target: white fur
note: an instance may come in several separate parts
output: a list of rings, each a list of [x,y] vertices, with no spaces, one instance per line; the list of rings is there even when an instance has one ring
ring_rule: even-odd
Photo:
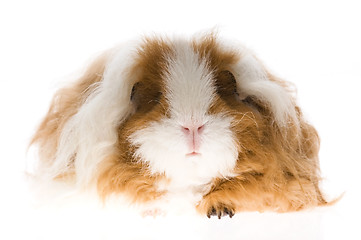
[[[121,45],[114,53],[107,65],[104,74],[103,79],[99,84],[96,89],[89,97],[79,110],[66,124],[62,132],[55,162],[47,173],[53,176],[66,172],[73,159],[78,185],[82,186],[86,185],[93,180],[97,170],[98,164],[108,155],[112,153],[117,140],[117,133],[116,128],[133,110],[130,101],[130,95],[132,82],[136,76],[130,76],[128,72],[133,63],[136,52],[133,44]]]
[[[187,157],[186,154],[188,150],[185,137],[177,123],[171,119],[166,119],[160,122],[154,122],[150,126],[136,132],[130,138],[133,143],[139,147],[136,152],[137,156],[149,165],[149,170],[153,173],[164,173],[170,181],[163,185],[159,185],[159,190],[168,190],[167,199],[180,195],[188,196],[190,192],[192,197],[187,200],[196,203],[206,192],[212,179],[217,177],[224,178],[235,176],[232,172],[235,166],[237,158],[237,152],[236,145],[233,138],[233,134],[230,130],[230,120],[221,115],[218,116],[207,116],[207,124],[202,135],[202,143],[200,149],[201,156]]]
[[[130,138],[133,144],[138,146],[136,153],[143,161],[149,164],[151,172],[156,173],[163,173],[179,185],[197,185],[207,183],[214,177],[226,177],[232,175],[232,169],[234,168],[237,157],[237,152],[233,138],[233,134],[230,130],[230,119],[221,115],[217,116],[208,116],[206,128],[202,134],[202,143],[200,149],[201,156],[186,157],[188,151],[186,139],[179,126],[173,119],[165,119],[160,122],[153,122],[147,127],[134,133]]]
[[[166,96],[170,104],[170,112],[173,118],[181,125],[186,125],[193,121],[194,121],[198,124],[204,124],[204,120],[203,118],[213,100],[215,93],[215,88],[213,85],[214,78],[212,72],[207,67],[207,62],[204,60],[200,60],[198,55],[193,49],[189,42],[182,40],[176,40],[172,45],[175,52],[175,57],[172,59],[168,59],[168,70],[165,75],[165,79],[167,88],[167,92]]]

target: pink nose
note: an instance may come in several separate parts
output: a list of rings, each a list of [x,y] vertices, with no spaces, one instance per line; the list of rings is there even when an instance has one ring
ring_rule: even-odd
[[[204,125],[195,125],[197,124],[193,125],[182,126],[182,130],[184,133],[187,139],[187,141],[190,153],[198,153],[200,147],[201,141],[201,135],[204,130]]]
[[[187,134],[191,134],[198,133],[200,134],[203,130],[204,129],[204,125],[199,125],[194,126],[189,126],[187,127],[183,126],[182,129],[183,127],[183,132]]]

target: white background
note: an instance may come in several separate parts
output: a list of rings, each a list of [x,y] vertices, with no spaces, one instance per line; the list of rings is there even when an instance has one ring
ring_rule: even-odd
[[[0,238],[5,239],[361,239],[360,229],[360,153],[361,119],[360,114],[361,94],[361,55],[360,38],[361,8],[356,1],[218,1],[157,1],[0,1],[0,110],[1,114],[0,135],[0,203]],[[46,111],[53,93],[71,74],[81,69],[90,57],[120,42],[151,33],[175,33],[188,35],[218,26],[221,37],[238,40],[255,51],[257,55],[277,75],[296,84],[298,91],[298,101],[310,121],[318,129],[321,139],[320,161],[325,191],[331,198],[346,191],[344,198],[334,207],[292,214],[254,213],[241,213],[230,219],[221,220],[190,216],[171,216],[154,219],[137,217],[126,211],[92,209],[84,198],[80,204],[57,211],[50,208],[30,207],[22,172],[27,159],[33,157],[25,155],[28,141],[35,128]]]

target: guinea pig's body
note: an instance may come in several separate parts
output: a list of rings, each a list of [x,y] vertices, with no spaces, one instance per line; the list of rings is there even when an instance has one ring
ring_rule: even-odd
[[[113,194],[123,194],[133,202],[148,205],[160,201],[166,201],[177,195],[196,208],[199,212],[207,215],[230,216],[239,211],[293,211],[326,204],[318,186],[319,180],[318,158],[319,140],[315,129],[305,121],[286,83],[272,76],[256,58],[246,49],[221,42],[212,33],[192,40],[152,38],[139,43],[126,44],[105,53],[94,62],[79,80],[69,87],[60,90],[55,96],[49,111],[31,142],[39,145],[40,164],[39,173],[51,179],[73,178],[79,187],[96,185],[100,196],[104,199]]]

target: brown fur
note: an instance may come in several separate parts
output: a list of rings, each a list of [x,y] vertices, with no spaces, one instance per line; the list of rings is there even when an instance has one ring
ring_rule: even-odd
[[[197,206],[199,213],[210,215],[215,214],[219,216],[226,214],[232,215],[239,211],[295,211],[310,207],[327,204],[317,185],[320,180],[318,161],[319,140],[316,130],[304,120],[300,109],[295,105],[298,115],[298,122],[281,129],[273,122],[272,114],[268,106],[251,96],[241,103],[231,94],[236,86],[229,71],[230,65],[235,63],[239,57],[236,53],[219,48],[215,35],[211,34],[193,41],[193,47],[198,53],[200,58],[206,58],[217,80],[218,97],[209,111],[210,114],[223,112],[234,119],[232,129],[237,140],[239,155],[235,171],[239,175],[230,179],[214,179],[211,189]],[[167,101],[160,93],[164,92],[163,78],[167,68],[165,57],[173,55],[171,46],[161,39],[147,39],[138,52],[138,58],[132,70],[140,74],[138,84],[134,90],[134,101],[137,111],[122,123],[118,131],[118,148],[103,161],[98,180],[98,192],[104,199],[111,194],[124,193],[134,202],[146,202],[154,200],[162,196],[163,192],[157,192],[156,183],[165,177],[160,175],[154,176],[149,173],[146,166],[138,162],[134,155],[134,147],[130,143],[128,137],[136,131],[147,126],[151,122],[167,117]],[[101,81],[107,57],[106,53],[93,63],[87,72],[71,87],[62,89],[55,95],[48,113],[32,140],[40,146],[41,160],[51,162],[56,152],[59,137],[65,123],[75,114],[99,81]],[[270,75],[271,79],[286,88],[288,84]]]

